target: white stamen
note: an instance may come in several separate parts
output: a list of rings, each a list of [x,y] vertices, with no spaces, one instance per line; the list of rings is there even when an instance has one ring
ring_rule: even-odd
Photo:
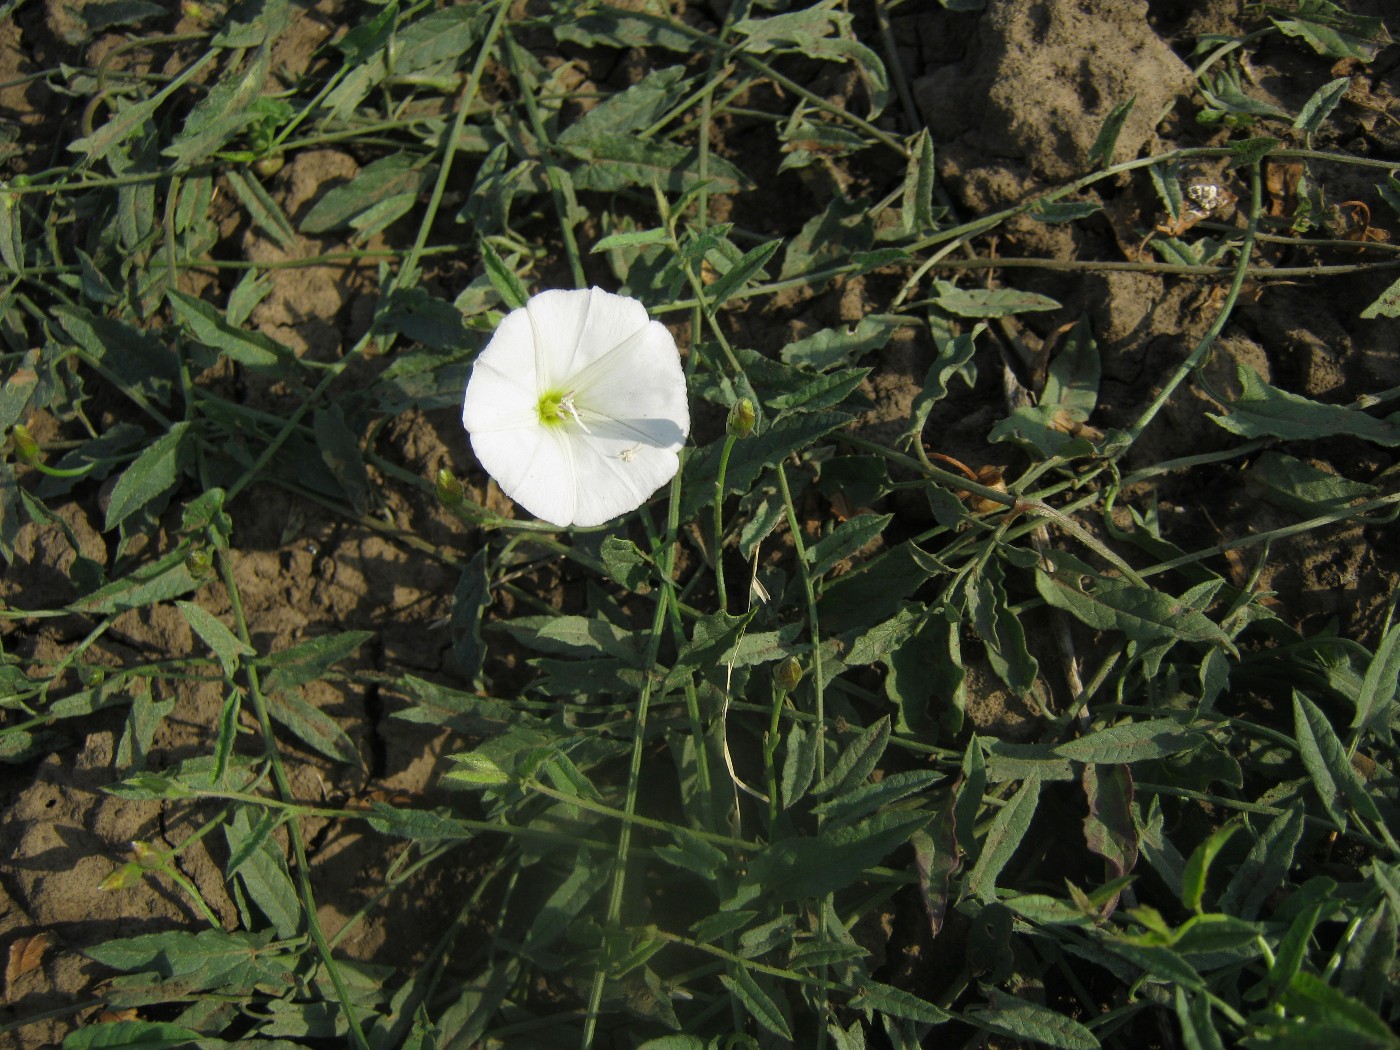
[[[582,421],[573,400],[575,392],[571,391],[561,399],[557,413],[562,420],[565,409],[571,415],[573,419],[584,432],[591,434],[591,430]]]

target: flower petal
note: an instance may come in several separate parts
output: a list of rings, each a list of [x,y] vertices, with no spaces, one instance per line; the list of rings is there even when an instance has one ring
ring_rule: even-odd
[[[496,481],[505,494],[532,514],[556,526],[565,527],[574,524],[579,487],[571,440],[561,427],[546,427],[537,423],[534,428],[507,432],[497,431],[471,432],[473,450],[482,466]]]
[[[476,358],[464,398],[463,424],[470,433],[515,430],[538,424],[538,393],[534,351],[534,332],[525,310],[515,310],[504,319],[487,345]]]
[[[540,375],[539,390],[568,386],[570,379],[588,365],[648,325],[649,321],[645,306],[633,299],[594,288],[587,290],[554,290],[542,292],[531,298],[525,307],[534,330],[536,367]]]
[[[673,478],[680,466],[676,449],[647,443],[639,438],[631,427],[612,421],[599,421],[590,436],[580,434],[573,442],[574,463],[578,482],[578,499],[573,524],[584,526],[603,524],[642,505],[655,492]]]
[[[575,393],[574,401],[586,422],[603,417],[629,427],[637,440],[649,445],[676,451],[682,446],[689,431],[689,417],[684,374],[674,341],[665,327],[653,320],[635,337],[620,345],[571,380]]]

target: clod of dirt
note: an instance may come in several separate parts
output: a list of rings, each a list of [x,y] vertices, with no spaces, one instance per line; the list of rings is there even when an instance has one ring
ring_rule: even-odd
[[[1115,106],[1136,95],[1136,102],[1119,135],[1115,157],[1130,157],[1152,138],[1157,119],[1189,82],[1189,69],[1149,26],[1147,0],[993,0],[987,7],[963,62],[938,69],[914,83],[915,96],[932,133],[944,142],[962,139],[968,147],[986,156],[1023,161],[1041,179],[1058,182],[1084,172],[1089,151],[1106,117]]]

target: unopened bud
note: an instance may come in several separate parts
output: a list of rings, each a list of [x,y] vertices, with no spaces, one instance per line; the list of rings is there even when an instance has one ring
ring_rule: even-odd
[[[99,885],[99,890],[110,891],[125,889],[140,881],[144,872],[138,863],[130,862],[118,868],[106,877]]]
[[[197,548],[190,551],[184,562],[186,570],[194,579],[201,579],[210,575],[213,569],[211,552],[205,548]]]
[[[38,444],[25,426],[17,423],[12,430],[12,437],[17,457],[23,462],[33,465],[38,464],[41,460],[41,454]]]
[[[165,866],[165,860],[162,853],[147,843],[139,840],[133,840],[130,845],[137,865],[148,870],[161,868]]]
[[[773,678],[775,685],[784,692],[792,692],[802,680],[804,673],[801,663],[794,657],[790,656],[779,663],[773,674]]]
[[[459,479],[449,470],[442,468],[437,474],[435,484],[436,495],[443,506],[450,509],[458,506],[463,503],[465,496],[464,489]]]
[[[753,431],[756,421],[756,414],[754,406],[748,398],[739,398],[732,407],[729,413],[727,423],[727,433],[737,438],[747,437]]]

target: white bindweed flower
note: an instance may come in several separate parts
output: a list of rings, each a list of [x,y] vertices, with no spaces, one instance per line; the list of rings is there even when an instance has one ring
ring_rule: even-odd
[[[663,324],[650,320],[641,302],[594,288],[586,291],[546,290],[506,316],[474,364],[464,399],[463,422],[479,461],[507,495],[536,516],[559,527],[599,525],[637,508],[675,475],[689,427],[685,380],[675,342]]]

